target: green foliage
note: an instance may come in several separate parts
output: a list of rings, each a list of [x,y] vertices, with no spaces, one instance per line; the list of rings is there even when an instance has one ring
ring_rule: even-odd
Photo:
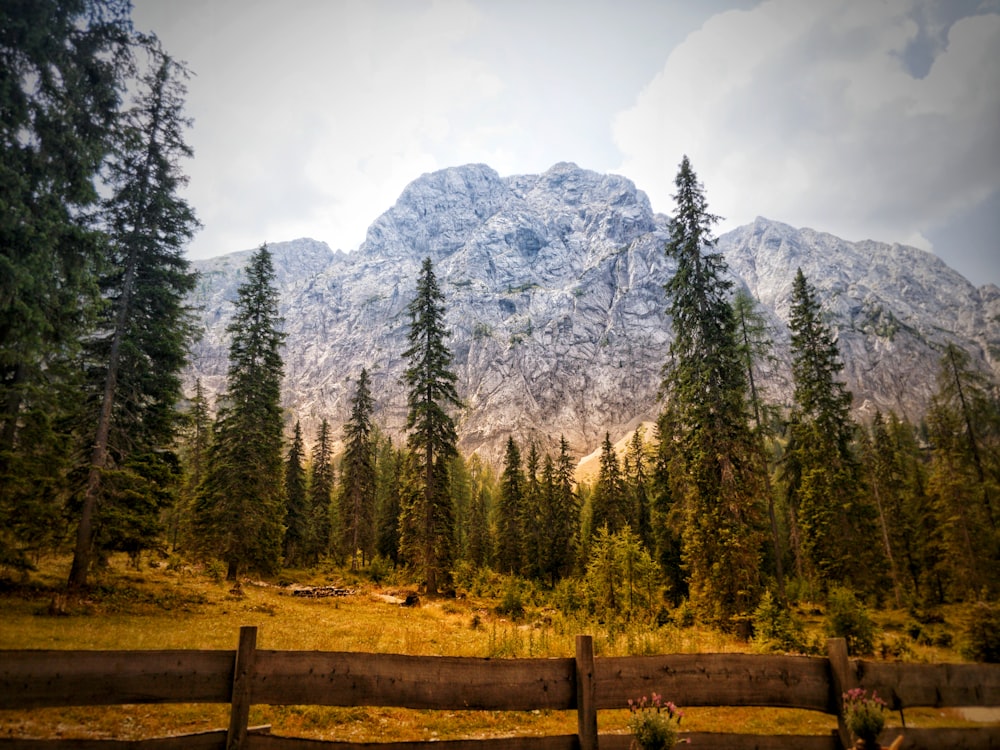
[[[994,663],[1000,663],[1000,606],[984,602],[977,602],[973,607],[963,635],[961,649],[963,657],[979,662]]]
[[[511,436],[507,442],[503,469],[495,511],[496,541],[496,566],[499,571],[510,574],[520,573],[522,564],[522,555],[524,508],[524,495],[525,477],[522,469],[520,449]]]
[[[607,623],[626,622],[637,620],[653,622],[662,603],[662,588],[659,573],[655,564],[635,534],[627,526],[621,531],[612,535],[605,526],[598,530],[593,538],[584,581],[589,611],[601,621]]]
[[[344,438],[345,448],[342,471],[340,511],[344,544],[350,555],[351,570],[358,570],[358,552],[365,556],[372,556],[374,549],[374,529],[375,475],[372,416],[374,403],[370,388],[367,369],[362,368],[351,402],[350,418],[344,427]]]
[[[69,583],[75,587],[85,584],[95,543],[101,548],[102,539],[94,532],[112,522],[101,516],[130,517],[129,548],[139,543],[152,546],[161,509],[158,485],[144,491],[133,481],[126,493],[103,486],[106,469],[125,469],[135,456],[147,456],[172,447],[181,417],[175,407],[182,397],[180,374],[195,327],[185,299],[197,280],[182,252],[198,225],[191,207],[177,195],[187,178],[180,172],[179,161],[192,155],[183,138],[189,122],[183,115],[186,69],[170,58],[153,38],[141,47],[147,59],[147,71],[138,79],[133,101],[120,117],[113,155],[105,170],[110,195],[102,204],[101,217],[107,240],[106,256],[98,277],[103,304],[94,331],[84,342],[89,404],[84,431],[88,468]],[[137,516],[144,512],[152,515],[144,520]],[[126,543],[103,537],[112,544]],[[144,474],[132,471],[133,479]]]
[[[227,388],[216,419],[215,440],[210,451],[207,469],[196,501],[195,526],[200,549],[207,557],[220,557],[228,564],[228,578],[234,579],[247,569],[273,574],[280,567],[285,513],[282,449],[283,430],[280,397],[283,363],[279,351],[285,337],[279,330],[278,300],[272,257],[265,244],[250,257],[244,281],[238,289],[234,317],[227,330],[231,336]]]
[[[762,650],[768,652],[793,652],[802,653],[808,650],[803,623],[792,614],[789,608],[772,595],[771,590],[766,590],[762,596],[752,619],[755,644]]]
[[[794,404],[789,431],[790,437],[783,469],[794,540],[800,540],[795,550],[800,569],[820,581],[848,581],[858,589],[873,588],[872,571],[882,569],[875,511],[864,492],[860,466],[853,452],[855,426],[849,414],[852,395],[837,378],[843,367],[833,332],[824,321],[816,291],[798,268],[793,284],[790,321],[794,385]]]
[[[596,534],[600,528],[605,528],[613,535],[627,526],[630,516],[619,459],[610,438],[610,434],[606,433],[601,449],[599,473],[591,496],[591,535]]]
[[[666,286],[675,335],[662,387],[668,401],[660,425],[660,437],[672,444],[669,471],[672,498],[683,506],[683,562],[687,569],[691,598],[710,620],[729,627],[734,618],[749,615],[759,597],[762,541],[760,511],[763,466],[746,415],[746,380],[736,337],[736,321],[728,298],[731,285],[723,256],[714,249],[711,227],[719,218],[709,213],[703,189],[685,156],[675,179],[677,209],[671,222],[666,254],[678,263],[676,272]]]
[[[877,634],[877,626],[865,606],[850,589],[838,587],[831,590],[828,599],[825,625],[827,633],[830,637],[845,637],[849,653],[856,655],[869,655],[874,653]]]
[[[444,326],[444,297],[438,285],[431,260],[427,258],[423,263],[417,284],[416,293],[408,308],[410,323],[408,334],[409,347],[403,354],[408,364],[404,379],[409,389],[407,420],[408,440],[413,462],[407,478],[408,489],[402,499],[401,547],[407,550],[406,558],[421,572],[429,591],[437,591],[453,563],[454,517],[448,487],[449,460],[457,454],[457,435],[454,422],[447,412],[448,407],[461,407],[455,387],[456,375],[450,370],[451,354],[444,340],[450,335]]]
[[[296,421],[292,442],[286,457],[284,478],[285,488],[286,508],[284,544],[284,559],[286,565],[293,567],[304,563],[310,546],[313,528],[307,491],[306,472],[303,463],[305,451],[300,422]]]

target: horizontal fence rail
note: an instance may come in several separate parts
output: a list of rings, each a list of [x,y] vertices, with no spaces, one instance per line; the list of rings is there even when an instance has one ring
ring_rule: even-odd
[[[1000,665],[962,664],[913,665],[848,659],[844,639],[831,639],[827,658],[736,654],[708,654],[594,658],[591,637],[578,635],[576,658],[495,659],[336,652],[299,652],[256,649],[256,628],[242,628],[237,651],[0,651],[0,710],[10,710],[99,705],[190,703],[231,704],[229,729],[137,741],[0,738],[0,749],[14,747],[32,750],[179,750],[184,747],[199,750],[372,750],[428,750],[427,742],[351,743],[271,735],[268,728],[247,726],[251,705],[385,706],[415,709],[497,711],[576,710],[579,730],[573,735],[434,742],[444,750],[627,750],[632,739],[626,735],[597,735],[597,711],[626,708],[628,700],[655,691],[683,706],[741,706],[804,709],[838,716],[839,730],[826,735],[761,735],[697,732],[684,733],[694,747],[745,750],[840,750],[851,745],[841,715],[841,694],[854,686],[876,691],[894,708],[1000,706]],[[952,748],[974,750],[1000,749],[1000,731],[995,727],[963,729],[905,729],[903,748]],[[885,741],[893,739],[901,730],[886,730]]]

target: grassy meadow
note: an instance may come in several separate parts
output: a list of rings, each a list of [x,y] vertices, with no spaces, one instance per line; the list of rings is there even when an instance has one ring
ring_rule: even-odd
[[[99,575],[86,599],[68,603],[62,596],[69,559],[46,559],[28,579],[0,580],[0,649],[236,649],[240,626],[257,625],[259,649],[349,651],[504,658],[573,656],[576,634],[593,634],[596,656],[712,652],[754,652],[760,646],[678,618],[659,626],[606,625],[561,613],[542,592],[523,584],[515,591],[523,611],[509,612],[511,582],[485,573],[452,598],[421,598],[419,606],[405,607],[398,602],[416,587],[390,578],[379,583],[336,569],[285,572],[280,580],[244,582],[237,591],[214,571],[179,563],[157,562],[134,569],[123,556]],[[432,712],[390,708],[256,707],[252,710],[251,725],[270,725],[274,734],[355,741],[435,739],[575,733],[575,712]],[[0,712],[0,737],[62,737],[134,739],[222,728],[228,725],[228,706],[192,705],[171,706],[89,707]],[[709,708],[686,710],[683,727],[690,730],[760,733],[827,733],[836,727],[834,717],[811,712],[773,709]],[[881,631],[881,650],[888,656],[916,661],[962,661],[954,646],[961,612],[948,613],[934,638],[912,639],[907,611],[876,612]],[[962,725],[962,717],[955,711],[906,711],[907,726]],[[822,610],[807,603],[796,605],[817,650],[824,642]],[[334,585],[351,590],[351,595],[311,599],[291,595],[290,585]],[[625,732],[627,710],[600,713],[600,732]],[[682,697],[664,696],[682,704]]]

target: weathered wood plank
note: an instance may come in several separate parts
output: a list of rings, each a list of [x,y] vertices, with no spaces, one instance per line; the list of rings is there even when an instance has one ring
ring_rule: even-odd
[[[233,673],[230,720],[226,743],[226,750],[246,750],[249,714],[252,703],[251,694],[255,667],[257,627],[243,626],[240,630],[240,635]]]
[[[226,730],[211,730],[207,731],[166,737],[134,740],[80,739],[34,739],[0,738],[0,747],[4,750],[186,750],[224,750],[226,741]],[[270,731],[270,725],[249,727],[248,732],[250,736],[265,735]]]
[[[597,711],[595,675],[596,671],[592,637],[588,635],[577,635],[575,646],[576,651],[575,666],[576,703],[578,718],[578,737],[580,750],[597,750],[598,744]]]
[[[224,750],[226,737],[225,729],[206,732],[143,740],[58,739],[39,740],[4,738],[0,739],[0,747],[4,750]]]
[[[430,750],[502,750],[578,750],[579,746],[576,735],[555,735],[542,737],[522,737],[434,741],[433,743],[416,741],[409,742],[367,743],[330,741],[274,736],[255,736],[250,738],[247,750]]]
[[[836,714],[838,723],[838,733],[842,747],[846,748],[850,747],[851,735],[845,720],[843,708],[843,697],[846,692],[853,689],[857,686],[857,665],[849,660],[846,639],[842,638],[831,638],[827,643],[830,677],[830,688],[829,699],[831,710]]]
[[[342,652],[298,652],[258,650],[252,693],[252,703],[278,705],[379,706],[451,710],[566,710],[575,708],[574,659],[494,659],[463,657],[430,657]]]
[[[796,708],[829,711],[829,673],[826,659],[811,657],[734,654],[701,654],[602,658],[596,660],[597,705],[599,709],[624,708],[629,700],[656,692],[681,706],[747,706]]]
[[[0,651],[0,709],[20,709],[70,706],[167,703],[212,703],[229,702],[234,658],[234,651],[60,651],[40,650],[36,651]]]
[[[859,661],[857,667],[859,684],[869,690],[874,689],[895,708],[920,706],[939,707],[970,706],[1000,706],[1000,664],[912,664]]]

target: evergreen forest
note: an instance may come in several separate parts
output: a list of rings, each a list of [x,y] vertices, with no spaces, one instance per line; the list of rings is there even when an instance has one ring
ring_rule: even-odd
[[[27,576],[46,555],[72,555],[66,591],[85,592],[116,552],[132,560],[176,558],[214,569],[232,581],[322,565],[382,579],[391,574],[419,585],[430,595],[449,596],[486,570],[546,590],[560,607],[606,621],[660,625],[676,613],[749,637],[766,611],[788,650],[799,648],[788,602],[807,600],[927,611],[951,603],[979,604],[995,637],[1000,628],[1000,388],[957,344],[941,350],[937,385],[918,424],[887,412],[856,422],[836,338],[811,280],[798,271],[790,300],[794,388],[782,404],[765,401],[757,385],[771,355],[769,333],[752,297],[734,287],[715,244],[708,194],[686,156],[678,166],[669,238],[663,250],[678,268],[662,294],[675,337],[663,360],[660,418],[626,436],[605,435],[595,476],[582,481],[566,439],[551,435],[557,453],[509,438],[501,466],[459,452],[456,426],[463,409],[443,315],[448,307],[430,258],[424,261],[408,309],[406,435],[390,435],[379,423],[368,368],[354,374],[349,421],[306,434],[281,405],[283,339],[273,261],[266,245],[253,252],[234,303],[224,392],[210,402],[200,382],[182,387],[186,356],[199,331],[187,297],[197,282],[183,251],[200,224],[181,194],[188,122],[184,112],[186,69],[152,36],[135,32],[123,0],[36,0],[0,4],[0,420],[0,571],[7,577]]]

